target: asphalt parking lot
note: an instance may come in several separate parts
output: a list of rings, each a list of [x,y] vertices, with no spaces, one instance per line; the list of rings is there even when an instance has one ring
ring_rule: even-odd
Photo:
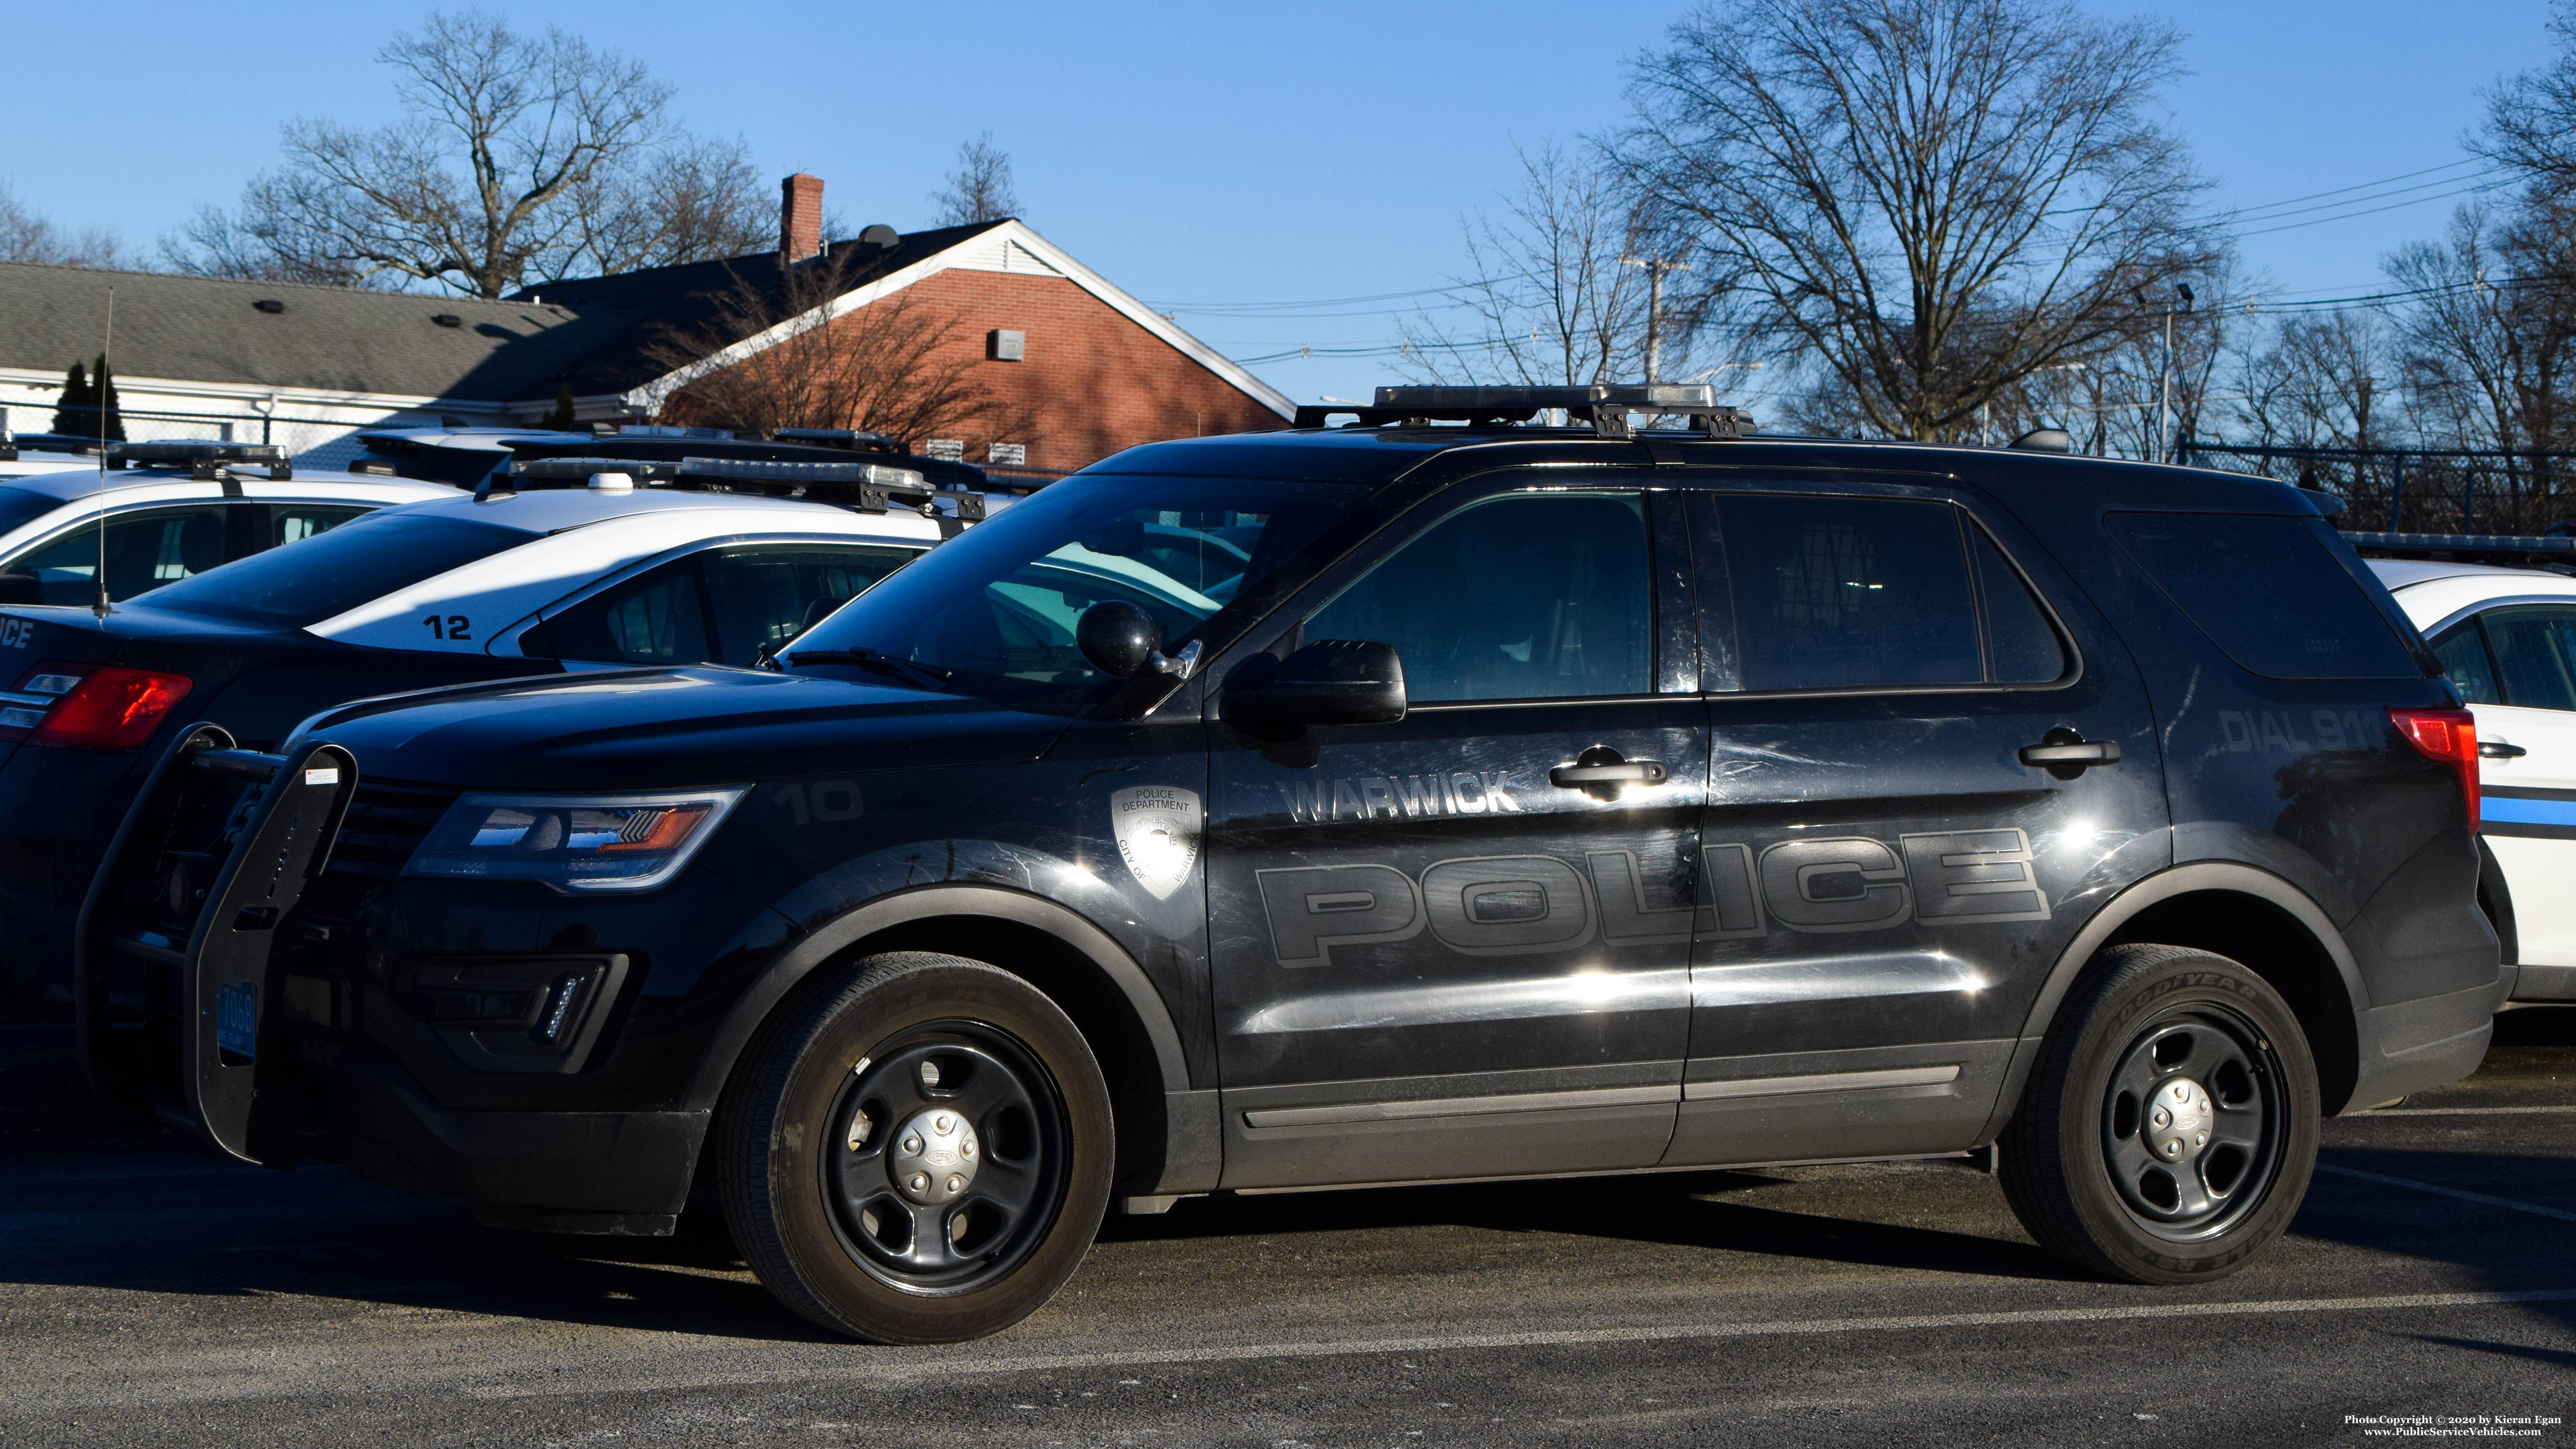
[[[2541,1421],[2576,1409],[2576,1009],[2511,1013],[2480,1076],[2387,1112],[2329,1122],[2322,1170],[2290,1237],[2237,1277],[2205,1290],[2150,1289],[2088,1281],[2063,1270],[2020,1233],[1992,1180],[1960,1164],[1909,1164],[1206,1200],[1159,1218],[1117,1219],[1057,1302],[1002,1338],[949,1349],[882,1349],[829,1340],[770,1303],[712,1222],[653,1243],[531,1237],[478,1228],[447,1203],[384,1190],[328,1166],[278,1173],[234,1166],[177,1135],[101,1122],[73,1075],[65,1025],[0,1021],[0,1445],[154,1443],[1036,1445],[2151,1444],[2358,1443],[2405,1415],[2516,1442],[2576,1443],[2576,1428]]]

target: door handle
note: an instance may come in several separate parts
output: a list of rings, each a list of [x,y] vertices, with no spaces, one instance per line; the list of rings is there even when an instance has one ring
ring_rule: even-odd
[[[2510,759],[2524,757],[2529,753],[2527,749],[2499,740],[2484,740],[2479,743],[2478,752],[2482,758],[2493,759]]]
[[[2122,757],[2120,745],[2113,741],[2084,741],[2075,730],[2062,727],[2049,731],[2040,744],[2021,747],[2017,758],[2026,766],[2045,769],[2059,779],[2073,779],[2089,767],[2118,763]]]
[[[1555,766],[1548,774],[1551,784],[1564,788],[1580,788],[1605,784],[1635,783],[1653,785],[1664,783],[1668,777],[1666,766],[1659,761],[1642,760],[1611,764],[1576,764]]]

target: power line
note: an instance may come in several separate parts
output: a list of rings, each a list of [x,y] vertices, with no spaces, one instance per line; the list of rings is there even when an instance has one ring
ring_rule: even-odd
[[[2482,162],[2483,158],[2469,157],[2435,166],[2322,192],[2312,193],[2239,209],[2238,214],[2267,211],[2275,208],[2373,188]]]

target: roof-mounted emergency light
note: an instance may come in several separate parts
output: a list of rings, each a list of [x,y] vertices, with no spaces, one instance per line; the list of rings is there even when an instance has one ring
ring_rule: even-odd
[[[107,465],[112,468],[189,468],[191,477],[201,481],[222,479],[229,464],[263,465],[272,480],[283,481],[292,478],[291,465],[283,449],[277,445],[194,440],[169,440],[141,442],[110,441],[105,450]]]
[[[631,487],[736,493],[809,500],[880,514],[895,500],[934,516],[939,498],[952,501],[956,519],[971,523],[985,517],[985,501],[981,492],[937,490],[917,470],[874,463],[783,462],[687,457],[674,462],[586,457],[514,459],[505,474],[495,472],[477,496],[529,488],[614,488],[592,482],[602,476],[627,478]]]
[[[1296,427],[1323,427],[1335,416],[1353,416],[1360,427],[1421,426],[1442,421],[1490,426],[1528,422],[1544,410],[1561,409],[1573,420],[1589,422],[1598,436],[1623,439],[1633,435],[1630,418],[1638,414],[1687,417],[1702,434],[1718,438],[1739,438],[1755,431],[1755,420],[1745,410],[1717,403],[1713,386],[1703,383],[1564,386],[1393,386],[1376,389],[1374,405],[1301,406],[1297,412]]]

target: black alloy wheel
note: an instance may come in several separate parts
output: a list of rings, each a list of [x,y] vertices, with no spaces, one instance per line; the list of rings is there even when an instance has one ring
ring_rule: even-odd
[[[878,1046],[854,1073],[831,1112],[829,1137],[844,1149],[821,1154],[823,1190],[834,1205],[844,1245],[862,1268],[893,1287],[922,1294],[970,1292],[1013,1271],[1051,1225],[1068,1178],[1070,1128],[1065,1104],[1050,1075],[1016,1040],[984,1023],[958,1020],[926,1023]]]
[[[1079,1265],[1107,1207],[1115,1139],[1106,1083],[1086,1040],[1060,1007],[1024,979],[985,963],[930,953],[888,953],[819,972],[774,1013],[746,1050],[717,1114],[714,1164],[729,1227],[761,1282],[789,1308],[834,1331],[881,1343],[951,1342],[993,1334],[1042,1307]]]
[[[2284,1072],[2269,1036],[2234,1011],[2221,1007],[2159,1018],[2135,1037],[2112,1070],[2102,1114],[2101,1143],[2107,1171],[2137,1224],[2156,1236],[2183,1244],[2219,1236],[2257,1202],[2278,1172],[2288,1136],[2278,1085]]]
[[[2181,947],[2140,944],[2104,950],[2069,994],[1998,1145],[1997,1171],[2015,1215],[2042,1246],[2091,1272],[2132,1281],[2175,1284],[2209,1281],[2234,1272],[2287,1227],[2308,1187],[2319,1143],[2321,1110],[2314,1060],[2293,1010],[2272,986],[2247,967],[2220,955]]]

